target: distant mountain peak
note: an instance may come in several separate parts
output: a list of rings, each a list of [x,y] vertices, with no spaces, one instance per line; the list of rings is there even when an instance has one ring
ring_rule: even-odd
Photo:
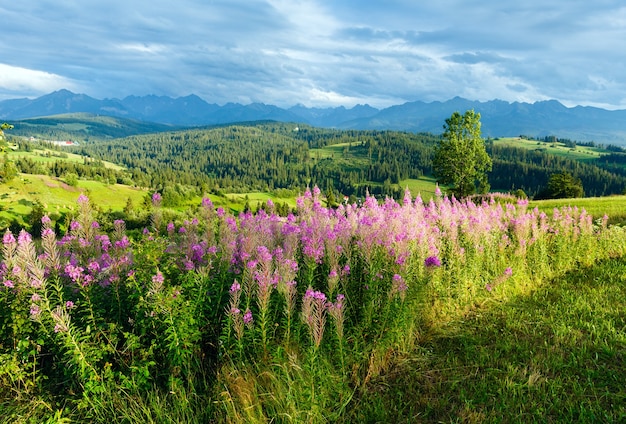
[[[178,126],[199,126],[261,120],[304,123],[319,127],[347,129],[399,130],[403,131],[441,133],[444,121],[454,112],[472,109],[481,114],[482,131],[484,137],[498,137],[524,134],[534,136],[554,135],[574,140],[626,145],[626,110],[614,111],[589,107],[568,108],[556,100],[544,100],[533,103],[507,102],[500,99],[482,102],[469,100],[459,96],[445,101],[413,101],[379,110],[366,104],[358,104],[351,107],[307,107],[299,103],[287,109],[264,103],[241,104],[229,103],[222,106],[211,104],[194,94],[176,98],[151,94],[142,96],[130,95],[123,99],[108,99],[100,100],[65,89],[61,89],[35,99],[15,99],[0,101],[0,120],[10,120],[82,112]]]

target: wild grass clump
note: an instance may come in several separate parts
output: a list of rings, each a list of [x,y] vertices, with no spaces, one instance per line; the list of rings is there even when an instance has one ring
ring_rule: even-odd
[[[98,422],[340,422],[353,415],[354,408],[366,399],[373,384],[419,349],[424,335],[459,319],[477,304],[501,300],[528,291],[540,282],[625,252],[623,234],[575,208],[555,210],[552,216],[520,205],[487,199],[479,203],[439,197],[428,202],[406,195],[401,204],[389,199],[381,204],[369,196],[362,206],[343,205],[333,210],[322,206],[318,189],[299,198],[296,212],[283,218],[274,213],[271,202],[256,214],[242,213],[236,218],[205,199],[198,213],[182,223],[167,222],[160,208],[160,195],[154,194],[151,225],[136,239],[129,238],[123,221],[115,221],[113,232],[102,231],[85,196],[78,197],[78,211],[65,235],[55,234],[51,220],[45,216],[40,240],[27,233],[4,233],[0,277],[0,381],[3,390],[0,403],[10,421],[76,420]]]

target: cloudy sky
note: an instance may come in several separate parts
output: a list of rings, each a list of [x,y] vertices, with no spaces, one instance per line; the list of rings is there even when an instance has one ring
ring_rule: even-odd
[[[16,1],[0,0],[0,99],[34,97],[64,88],[98,98],[122,98],[129,95],[157,94],[175,97],[196,94],[212,104],[261,102],[286,107],[297,104],[309,106],[350,106],[366,103],[379,108],[411,101],[444,101],[456,96],[483,101],[494,99],[530,102],[554,98],[568,106],[587,105],[626,110],[626,4],[621,0],[217,0],[32,0]]]

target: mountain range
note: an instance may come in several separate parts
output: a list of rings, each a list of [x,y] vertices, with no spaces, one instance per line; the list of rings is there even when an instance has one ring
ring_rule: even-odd
[[[416,101],[381,109],[365,105],[358,105],[353,107],[311,108],[301,105],[285,108],[259,103],[248,104],[228,103],[222,106],[210,103],[195,95],[176,98],[152,95],[142,96],[129,96],[123,99],[96,99],[84,94],[77,94],[67,90],[61,90],[33,99],[24,98],[0,101],[0,120],[13,121],[31,118],[72,113],[86,113],[130,119],[173,126],[202,126],[249,121],[269,120],[309,124],[320,128],[394,130],[440,134],[445,120],[455,111],[462,112],[472,109],[481,114],[482,132],[484,137],[497,137],[522,135],[541,137],[552,135],[578,141],[594,141],[605,144],[626,145],[626,110],[609,110],[585,106],[567,107],[554,100],[525,103],[496,100],[481,102],[456,97],[444,102],[428,102]]]

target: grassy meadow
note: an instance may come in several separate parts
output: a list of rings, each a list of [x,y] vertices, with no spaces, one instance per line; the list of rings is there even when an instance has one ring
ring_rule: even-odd
[[[609,225],[578,208],[565,207],[545,213],[529,205],[496,201],[479,204],[439,197],[425,203],[407,193],[402,201],[367,199],[361,204],[328,209],[317,189],[296,199],[297,214],[281,217],[273,213],[271,203],[261,212],[235,215],[206,198],[183,221],[169,222],[158,193],[152,196],[150,228],[129,237],[121,220],[108,233],[96,222],[91,199],[81,194],[75,206],[77,213],[66,234],[55,234],[53,221],[44,216],[41,241],[26,233],[3,235],[0,275],[0,413],[4,422],[252,423],[457,422],[482,423],[517,422],[623,422],[626,418],[626,391],[622,383],[626,350],[626,318],[623,313],[626,278],[626,234],[623,227]]]
[[[566,157],[573,160],[584,162],[592,161],[598,159],[603,154],[608,153],[605,149],[598,147],[581,146],[569,147],[560,142],[549,143],[544,141],[530,140],[518,137],[505,137],[492,140],[495,145],[516,147],[531,150],[538,150],[553,155]]]
[[[3,229],[0,250],[0,423],[423,423],[598,423],[626,423],[626,315],[626,196],[524,202],[498,193],[481,204],[437,196],[435,179],[428,177],[401,181],[397,188],[407,190],[402,200],[363,198],[330,208],[320,190],[211,194],[190,198],[176,208],[165,208],[160,194],[121,185],[82,180],[74,187],[49,176],[22,174],[0,188],[0,228],[15,219],[26,223],[36,201],[45,206],[41,235]],[[314,161],[329,159],[357,167],[368,160],[345,143],[310,151]],[[100,222],[96,209],[122,211],[129,200],[148,218],[131,231],[129,221]],[[577,147],[573,150],[542,142],[540,147],[584,161],[600,154],[593,148]],[[513,138],[494,141],[537,149],[537,142]],[[70,211],[67,231],[54,228],[59,213]],[[31,160],[51,160],[47,152],[34,151]],[[280,203],[286,203],[294,213],[276,214]],[[83,162],[84,158],[67,155],[64,159]]]
[[[100,182],[85,180],[79,180],[77,186],[70,186],[61,179],[43,175],[20,174],[9,183],[0,185],[0,219],[6,223],[10,222],[15,219],[19,222],[24,222],[31,211],[36,201],[43,204],[47,212],[51,214],[70,211],[75,209],[76,201],[81,193],[88,193],[94,204],[100,206],[104,209],[122,210],[130,198],[135,205],[141,205],[148,191],[117,184],[107,184]]]

